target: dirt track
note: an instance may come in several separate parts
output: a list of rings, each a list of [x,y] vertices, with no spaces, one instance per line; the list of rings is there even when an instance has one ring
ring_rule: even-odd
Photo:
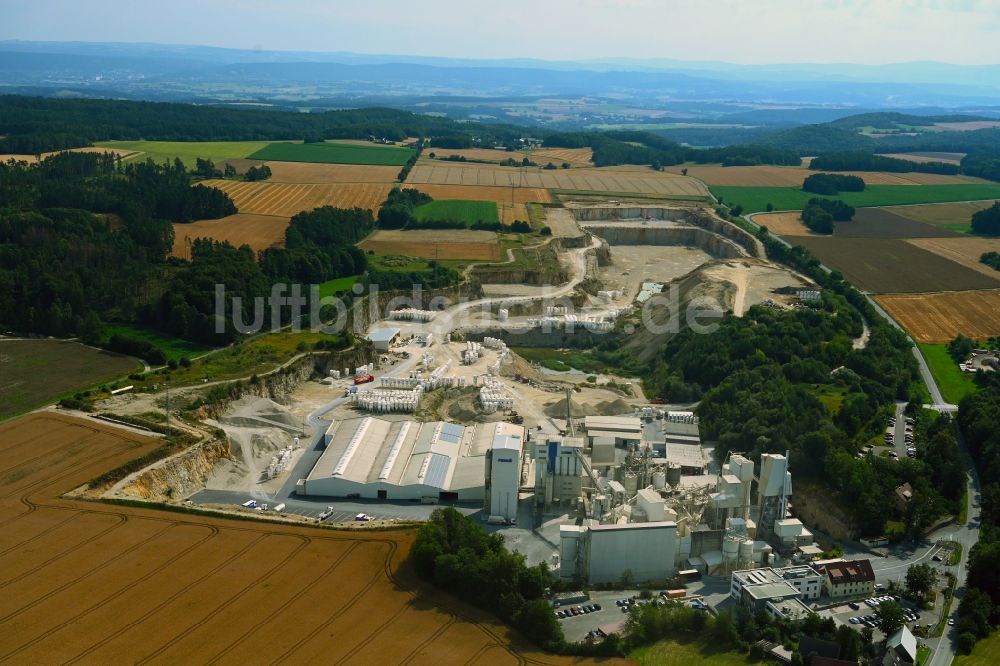
[[[466,607],[417,582],[402,561],[413,537],[413,532],[339,532],[62,499],[59,494],[156,446],[153,440],[88,421],[43,411],[0,426],[0,522],[5,534],[0,550],[0,663],[224,662],[229,663],[323,662],[328,663],[573,663],[531,651],[516,635],[478,610]]]

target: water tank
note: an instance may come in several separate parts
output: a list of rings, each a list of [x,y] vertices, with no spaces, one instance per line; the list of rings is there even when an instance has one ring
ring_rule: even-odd
[[[738,557],[740,542],[735,539],[728,538],[723,541],[723,554],[725,562],[735,562]]]
[[[675,487],[680,484],[681,474],[681,466],[672,462],[667,468],[667,482],[671,487]]]
[[[739,560],[742,562],[750,562],[753,558],[753,547],[754,543],[753,540],[748,539],[743,541],[739,545]]]
[[[666,476],[665,472],[661,471],[657,471],[653,473],[652,480],[654,488],[658,490],[662,490],[665,489],[666,483]]]
[[[638,478],[636,474],[628,471],[624,476],[622,483],[625,489],[627,496],[631,497],[637,493],[638,485]]]

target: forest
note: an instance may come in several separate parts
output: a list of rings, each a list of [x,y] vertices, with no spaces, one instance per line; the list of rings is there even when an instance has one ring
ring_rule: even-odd
[[[954,175],[960,172],[959,166],[954,164],[934,161],[920,162],[878,155],[860,150],[856,151],[824,153],[812,159],[810,163],[810,169],[833,171],[876,171],[900,173],[917,172]]]
[[[832,234],[834,230],[834,222],[844,222],[852,220],[856,210],[841,200],[832,200],[820,198],[810,198],[802,210],[801,218],[806,226],[814,232],[824,234]]]
[[[804,179],[802,187],[804,191],[825,195],[835,195],[842,191],[847,192],[860,192],[865,190],[865,182],[861,177],[850,175],[820,173],[809,175]]]
[[[1000,236],[1000,201],[994,203],[991,207],[977,212],[972,215],[971,222],[972,231],[977,234],[991,236]]]

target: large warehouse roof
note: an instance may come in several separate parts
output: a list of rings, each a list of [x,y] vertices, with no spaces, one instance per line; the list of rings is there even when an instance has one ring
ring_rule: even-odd
[[[400,329],[396,327],[386,327],[374,329],[366,337],[366,339],[372,342],[389,342],[400,333]]]
[[[640,418],[631,417],[586,416],[584,420],[584,426],[590,436],[605,434],[606,431],[610,431],[616,434],[620,433],[632,435],[638,438],[642,431]]]

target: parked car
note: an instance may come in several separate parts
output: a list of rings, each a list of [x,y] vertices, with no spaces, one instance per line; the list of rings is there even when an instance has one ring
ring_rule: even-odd
[[[856,602],[851,602],[850,601],[849,606],[852,610],[858,610],[860,609],[860,605]]]
[[[860,620],[856,617],[851,617],[850,619],[849,617],[849,622],[852,624],[859,624]]]

